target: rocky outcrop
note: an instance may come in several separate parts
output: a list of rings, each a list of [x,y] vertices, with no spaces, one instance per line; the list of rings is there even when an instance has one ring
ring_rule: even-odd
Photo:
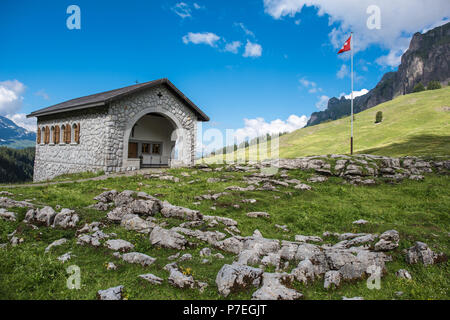
[[[429,31],[424,34],[416,33],[411,40],[408,50],[403,54],[398,71],[386,73],[376,87],[364,95],[354,99],[354,112],[358,113],[382,103],[391,100],[397,96],[407,94],[412,92],[415,85],[420,82],[426,86],[431,81],[439,81],[446,86],[450,78],[450,22],[444,25]],[[308,122],[307,126],[312,126],[326,121],[339,119],[350,114],[350,99],[342,98],[331,98],[328,103],[327,109],[323,111],[313,113]]]
[[[417,241],[415,245],[407,250],[406,259],[407,263],[411,264],[415,264],[420,262],[427,266],[440,262],[447,261],[447,256],[443,253],[436,253],[429,248],[427,244]]]
[[[246,289],[252,287],[257,287],[260,285],[262,278],[263,270],[256,268],[251,267],[246,265],[234,263],[233,265],[226,264],[221,268],[217,275],[216,280],[216,284],[218,288],[219,293],[225,297],[227,297],[230,293]]]

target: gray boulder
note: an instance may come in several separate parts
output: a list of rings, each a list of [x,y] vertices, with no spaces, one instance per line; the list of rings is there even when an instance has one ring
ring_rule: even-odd
[[[61,239],[53,241],[51,244],[46,247],[45,251],[46,253],[48,252],[54,247],[62,245],[67,242],[67,239],[63,238],[61,238]]]
[[[202,220],[203,216],[202,215],[199,211],[173,205],[165,201],[162,203],[161,214],[165,217],[170,217],[177,218],[185,220]]]
[[[149,266],[155,262],[156,258],[151,257],[145,254],[137,252],[129,252],[131,253],[126,253],[121,256],[122,259],[128,263],[139,264],[145,267],[145,266]]]
[[[287,287],[287,286],[291,285],[294,279],[293,275],[285,273],[264,273],[262,277],[262,287],[253,293],[252,300],[297,300],[303,298],[303,295],[295,290]]]
[[[389,251],[394,249],[398,247],[400,238],[399,233],[395,230],[389,230],[380,235],[380,240],[376,243],[374,247],[375,251]]]
[[[263,271],[261,269],[255,268],[245,265],[234,263],[232,265],[226,264],[221,268],[217,275],[216,279],[216,283],[219,292],[222,296],[227,297],[230,293],[235,292],[240,290],[244,290],[253,286],[256,287],[260,285],[262,278]]]
[[[112,239],[114,240],[109,240],[105,242],[105,245],[107,248],[115,251],[126,252],[130,250],[134,249],[134,245],[127,241],[120,239]]]
[[[124,287],[121,284],[120,286],[114,287],[104,290],[99,290],[97,293],[97,298],[100,300],[122,300],[122,295]]]
[[[163,279],[156,276],[150,273],[146,274],[139,275],[139,277],[152,284],[157,285],[161,285],[164,280]]]
[[[428,245],[422,242],[416,242],[415,245],[407,250],[406,259],[407,263],[411,264],[415,264],[421,262],[426,266],[441,262],[447,261],[447,256],[443,253],[438,254],[432,251],[428,246]]]
[[[55,217],[52,226],[55,227],[60,227],[65,229],[68,228],[72,228],[76,227],[76,226],[79,221],[79,217],[75,212],[74,210],[66,209],[68,208],[63,208]]]
[[[0,208],[0,218],[10,221],[16,221],[16,214],[13,212],[9,212],[6,210],[2,208]]]
[[[184,249],[187,242],[184,236],[180,234],[175,231],[166,229],[156,226],[150,234],[150,243],[155,246],[173,249]]]

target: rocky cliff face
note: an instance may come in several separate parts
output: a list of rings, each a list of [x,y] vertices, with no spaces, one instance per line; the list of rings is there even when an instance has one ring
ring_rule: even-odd
[[[450,57],[450,22],[423,34],[419,33],[414,34],[408,49],[403,55],[401,61],[398,71],[386,73],[376,87],[364,95],[354,99],[354,112],[357,113],[392,99],[400,95],[411,93],[415,85],[421,82],[426,86],[431,81],[435,80],[439,81],[446,86],[450,79],[450,69],[449,65]],[[324,122],[338,119],[342,117],[350,114],[350,100],[343,97],[341,99],[335,98],[330,99],[326,110],[312,114],[307,126],[311,126]]]

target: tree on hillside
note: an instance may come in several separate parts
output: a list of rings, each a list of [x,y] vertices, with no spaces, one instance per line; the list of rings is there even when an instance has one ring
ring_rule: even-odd
[[[34,147],[32,148],[18,149],[14,149],[6,147],[0,147],[0,183],[9,183],[31,181],[33,176],[33,172],[35,151]]]
[[[382,111],[378,111],[376,114],[376,118],[375,123],[381,123],[383,118],[383,114]]]
[[[442,87],[439,81],[430,81],[427,87],[427,90],[432,90],[441,89]]]
[[[426,90],[424,86],[420,81],[418,84],[417,83],[413,89],[413,93],[424,91]]]

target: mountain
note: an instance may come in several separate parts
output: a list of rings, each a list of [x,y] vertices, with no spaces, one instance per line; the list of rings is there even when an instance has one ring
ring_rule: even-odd
[[[8,146],[14,148],[23,148],[33,146],[35,145],[36,138],[36,134],[25,129],[17,125],[12,121],[6,117],[0,116],[0,146]]]
[[[407,94],[412,92],[415,85],[420,82],[426,86],[431,81],[437,80],[446,86],[450,79],[450,23],[433,29],[423,34],[419,33],[414,34],[407,51],[403,54],[398,71],[386,73],[376,87],[364,95],[354,99],[354,112],[358,113],[384,102],[389,101],[398,96]],[[331,98],[328,103],[327,109],[323,111],[313,113],[308,121],[307,126],[312,126],[324,122],[341,118],[350,114],[350,100],[344,97],[339,98]]]

